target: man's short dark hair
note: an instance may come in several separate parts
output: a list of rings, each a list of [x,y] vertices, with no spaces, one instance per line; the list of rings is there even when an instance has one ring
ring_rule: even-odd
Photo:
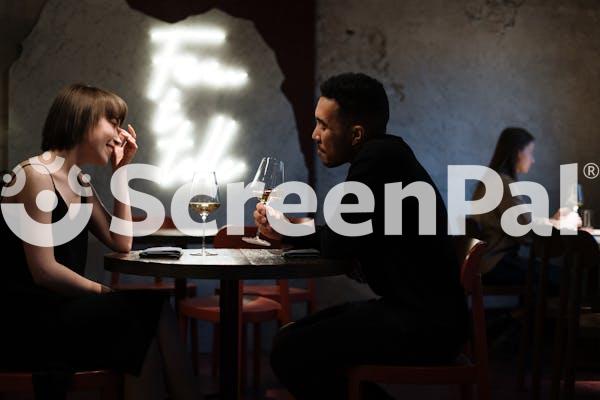
[[[389,119],[389,102],[383,85],[377,80],[362,73],[345,73],[331,77],[321,84],[320,88],[322,97],[334,100],[338,103],[341,113],[341,117],[351,124],[356,124],[363,125],[368,136],[376,136],[385,134],[387,123]]]

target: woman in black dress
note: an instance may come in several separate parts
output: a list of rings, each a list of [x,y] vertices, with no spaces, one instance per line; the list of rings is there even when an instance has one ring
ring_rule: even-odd
[[[187,399],[200,397],[184,347],[179,338],[174,314],[166,298],[155,294],[139,291],[114,292],[108,287],[84,277],[88,230],[113,251],[128,252],[132,245],[132,238],[109,231],[111,216],[78,166],[87,164],[102,165],[110,164],[113,171],[131,162],[137,150],[135,130],[129,124],[128,131],[120,128],[127,111],[127,104],[117,95],[97,88],[76,84],[64,88],[55,99],[47,117],[42,134],[42,154],[22,162],[10,174],[3,176],[1,233],[5,256],[10,251],[10,261],[4,265],[0,282],[0,311],[3,323],[0,333],[0,369],[12,371],[32,371],[37,397],[56,398],[65,396],[70,375],[77,370],[109,368],[125,373],[125,395],[129,398],[164,398],[163,373],[170,398]],[[85,208],[90,203],[92,207],[90,219],[82,230],[71,239],[61,244],[61,236],[67,230],[79,229],[69,217],[76,207]],[[131,222],[131,208],[115,199],[114,216]],[[16,206],[25,210],[15,218]],[[51,223],[56,226],[48,231]]]

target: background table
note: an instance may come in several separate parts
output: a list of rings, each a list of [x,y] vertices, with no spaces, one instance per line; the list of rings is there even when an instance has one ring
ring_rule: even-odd
[[[176,302],[185,296],[186,278],[203,279],[220,279],[220,352],[221,356],[219,384],[221,398],[238,400],[240,396],[240,377],[239,364],[240,338],[238,334],[241,321],[241,305],[240,280],[309,278],[339,275],[348,272],[352,266],[351,261],[320,258],[302,258],[286,259],[281,254],[282,250],[252,249],[209,249],[215,256],[195,256],[191,253],[198,253],[197,249],[186,250],[180,259],[140,258],[138,250],[127,254],[113,253],[105,255],[105,268],[110,271],[138,275],[176,278]]]

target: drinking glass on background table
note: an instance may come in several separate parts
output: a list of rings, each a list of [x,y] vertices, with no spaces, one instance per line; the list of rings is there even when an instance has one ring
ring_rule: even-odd
[[[582,212],[582,227],[585,228],[592,229],[593,227],[593,210],[589,209],[583,209]]]
[[[218,185],[215,172],[201,171],[197,171],[193,177],[191,188],[191,193],[195,194],[191,198],[189,204],[190,209],[200,215],[204,224],[208,215],[216,210],[220,207],[220,200],[218,190]],[[205,227],[203,224],[202,241],[202,248],[200,253],[192,253],[192,255],[199,255],[203,256],[210,255],[215,255],[215,253],[210,253],[205,250]]]
[[[253,180],[250,186],[257,189],[254,192],[256,196],[261,203],[266,205],[269,199],[279,195],[273,190],[279,185],[284,182],[284,166],[283,162],[273,157],[263,157]],[[259,233],[258,230],[255,237],[244,237],[241,239],[248,243],[263,246],[270,246],[271,243],[259,237]],[[265,184],[261,190],[260,187],[261,183]]]
[[[576,193],[577,199],[577,209],[576,211],[582,208],[584,203],[584,198],[582,186],[581,184],[577,184],[577,195]]]

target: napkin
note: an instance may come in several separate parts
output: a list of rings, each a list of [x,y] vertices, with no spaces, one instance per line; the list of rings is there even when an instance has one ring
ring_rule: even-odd
[[[313,257],[317,257],[321,256],[319,250],[310,248],[311,249],[296,249],[284,251],[282,254],[283,257],[288,258],[300,258]]]
[[[180,258],[183,253],[182,248],[178,247],[151,247],[153,248],[148,248],[144,250],[140,251],[139,256],[143,258],[172,258],[176,259]]]

